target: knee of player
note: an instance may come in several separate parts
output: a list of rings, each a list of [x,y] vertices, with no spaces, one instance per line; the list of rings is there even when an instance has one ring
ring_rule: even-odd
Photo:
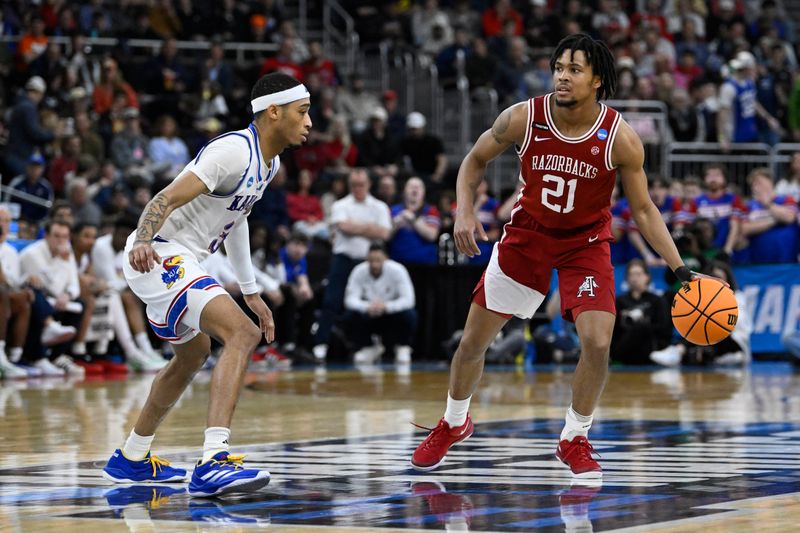
[[[461,338],[461,340],[457,349],[457,355],[462,359],[475,360],[479,360],[483,358],[488,348],[488,345],[483,345],[477,342],[471,340],[466,336]]]
[[[251,322],[249,324],[236,331],[233,338],[237,341],[241,343],[248,355],[254,350],[260,341],[261,337],[261,332],[257,326]]]
[[[580,339],[581,346],[581,350],[584,354],[601,357],[607,357],[610,349],[611,337],[607,335],[594,334],[592,335],[586,335]]]

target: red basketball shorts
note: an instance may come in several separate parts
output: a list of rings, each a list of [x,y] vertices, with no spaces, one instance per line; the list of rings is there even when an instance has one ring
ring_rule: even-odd
[[[608,221],[602,221],[593,226],[575,231],[563,230],[550,230],[539,225],[521,208],[512,213],[511,221],[505,226],[502,240],[495,245],[490,261],[481,279],[473,292],[473,302],[506,317],[531,318],[541,304],[550,287],[552,269],[558,270],[559,289],[563,319],[573,322],[581,312],[589,310],[607,311],[615,315],[615,297],[613,267],[611,263],[609,242],[613,239]]]

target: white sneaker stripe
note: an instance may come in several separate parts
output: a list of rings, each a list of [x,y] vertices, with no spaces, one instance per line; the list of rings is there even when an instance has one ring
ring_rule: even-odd
[[[232,473],[236,472],[232,470],[228,471],[222,470],[217,472],[207,481],[212,482],[219,482],[223,481],[226,477],[229,477]]]

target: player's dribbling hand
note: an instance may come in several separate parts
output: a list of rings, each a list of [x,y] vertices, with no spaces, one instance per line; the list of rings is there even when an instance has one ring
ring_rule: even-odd
[[[244,295],[244,300],[252,312],[258,316],[259,322],[259,327],[267,343],[273,342],[275,335],[275,324],[273,318],[272,312],[258,293]]]
[[[137,241],[133,246],[129,254],[129,262],[132,268],[138,272],[143,273],[149,272],[161,262],[161,258],[154,250],[150,241]]]
[[[678,267],[674,272],[675,275],[684,286],[694,280],[702,278],[715,280],[723,284],[730,289],[729,283],[722,279],[717,277],[696,272],[691,270],[685,266]]]
[[[489,241],[481,223],[473,213],[469,213],[456,216],[453,232],[457,250],[461,253],[466,255],[470,258],[481,254],[476,242],[475,235],[476,230],[483,241]]]

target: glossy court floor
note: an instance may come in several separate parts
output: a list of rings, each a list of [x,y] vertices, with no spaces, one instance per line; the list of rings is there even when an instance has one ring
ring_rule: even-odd
[[[702,531],[707,532],[798,531],[800,513],[800,380],[787,363],[760,363],[746,370],[613,370],[591,436],[605,471],[602,487],[572,486],[569,473],[552,455],[570,394],[571,368],[543,368],[527,373],[513,369],[488,370],[473,401],[474,437],[452,450],[446,463],[433,473],[417,473],[408,467],[409,455],[424,433],[410,423],[434,425],[442,413],[447,379],[445,367],[398,371],[392,366],[337,370],[313,369],[249,374],[233,426],[233,451],[246,453],[248,463],[271,470],[272,482],[258,493],[218,500],[189,499],[185,485],[151,486],[112,486],[100,477],[100,469],[111,451],[122,443],[145,398],[152,377],[136,377],[120,381],[70,382],[66,380],[0,383],[0,531],[128,532],[245,530],[265,528],[286,532],[349,531]],[[153,450],[190,469],[202,440],[209,376],[200,374],[167,420]]]

